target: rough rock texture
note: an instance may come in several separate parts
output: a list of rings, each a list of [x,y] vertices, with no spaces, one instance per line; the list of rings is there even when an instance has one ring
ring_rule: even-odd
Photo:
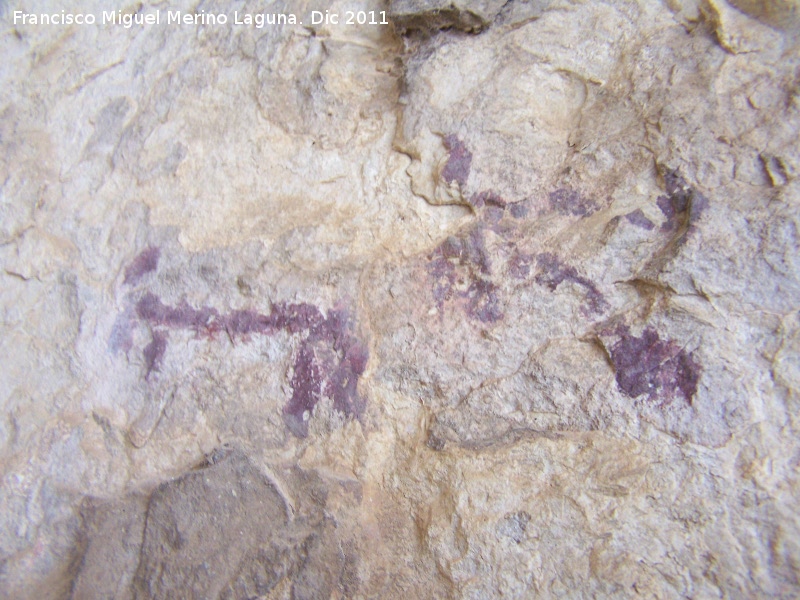
[[[405,33],[411,30],[419,30],[430,33],[439,30],[451,28],[468,32],[476,33],[489,26],[498,15],[506,4],[506,0],[470,0],[455,2],[448,0],[392,0],[390,3],[391,15],[396,28],[401,33]]]
[[[428,1],[218,1],[118,4],[119,15],[228,14],[229,24],[81,25],[14,24],[14,11],[103,14],[106,3],[1,2],[0,133],[0,408],[0,596],[11,598],[796,598],[800,593],[800,35],[797,2],[788,0]],[[304,25],[235,25],[234,14],[294,13]],[[391,25],[346,25],[347,10],[384,11]],[[310,12],[340,13],[340,23],[311,25]]]

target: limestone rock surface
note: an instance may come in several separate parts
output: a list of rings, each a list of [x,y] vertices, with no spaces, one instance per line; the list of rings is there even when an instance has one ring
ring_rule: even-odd
[[[797,3],[789,0],[508,0],[333,0],[216,0],[121,3],[0,1],[0,312],[0,596],[10,598],[714,598],[796,598],[800,592],[800,34]],[[43,24],[17,15],[97,14],[96,24]],[[167,24],[170,10],[188,19]]]
[[[416,29],[428,32],[452,28],[469,32],[478,32],[488,26],[495,19],[506,4],[505,0],[472,0],[460,2],[453,2],[449,0],[392,0],[390,5],[392,18],[396,28],[402,32]]]

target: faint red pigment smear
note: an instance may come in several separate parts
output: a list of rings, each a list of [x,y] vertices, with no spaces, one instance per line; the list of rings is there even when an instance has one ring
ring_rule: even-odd
[[[537,258],[537,263],[541,270],[539,274],[535,277],[535,281],[553,291],[564,281],[576,283],[585,289],[589,311],[596,314],[602,313],[608,306],[603,295],[592,281],[580,275],[574,267],[567,265],[560,261],[556,255],[549,253],[542,253]]]
[[[123,283],[127,285],[134,285],[146,274],[156,270],[160,256],[160,248],[151,246],[141,252],[128,266],[125,270],[125,277]]]
[[[575,190],[568,188],[561,188],[554,191],[549,194],[549,200],[551,207],[559,213],[564,215],[587,216],[597,211],[599,207],[594,200],[585,197]]]
[[[442,178],[449,184],[456,181],[461,187],[465,185],[470,173],[472,160],[472,154],[462,141],[458,139],[459,138],[452,134],[445,137],[444,142],[445,146],[449,152],[448,160],[442,172]]]
[[[461,236],[448,238],[429,255],[427,269],[434,299],[441,312],[446,301],[456,299],[469,318],[486,323],[492,323],[503,319],[503,313],[497,287],[489,278],[491,274],[491,260],[485,243],[483,225],[478,225]],[[468,279],[469,283],[464,291],[459,291],[457,287],[460,279]]]
[[[160,330],[154,330],[152,333],[152,340],[144,349],[143,353],[145,361],[146,372],[144,380],[148,379],[152,371],[159,371],[167,346],[167,333]]]

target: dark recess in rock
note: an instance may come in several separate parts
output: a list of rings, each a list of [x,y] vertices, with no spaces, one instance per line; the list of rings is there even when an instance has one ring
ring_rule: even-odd
[[[621,326],[616,333],[619,338],[610,349],[610,355],[616,371],[616,380],[620,390],[630,397],[636,398],[645,394],[649,400],[658,400],[663,407],[669,405],[678,396],[691,406],[702,370],[700,365],[695,361],[692,353],[688,353],[671,340],[661,340],[657,332],[652,328],[646,328],[640,337],[633,336],[627,326]]]
[[[677,232],[684,228],[690,231],[708,205],[708,200],[701,194],[692,188],[680,174],[675,170],[666,169],[663,174],[667,196],[660,196],[657,200],[657,205],[666,219],[660,229],[665,232]]]
[[[396,30],[401,34],[418,31],[428,34],[447,29],[455,29],[469,33],[478,33],[490,25],[490,19],[497,15],[495,11],[482,15],[478,11],[459,6],[451,0],[391,0],[389,13]]]
[[[215,465],[189,473],[160,485],[152,495],[148,506],[140,561],[134,581],[136,598],[217,598],[234,581],[242,566],[255,555],[266,554],[271,560],[262,564],[267,567],[274,565],[280,571],[281,561],[277,560],[282,546],[291,553],[291,544],[282,543],[287,522],[286,506],[280,494],[242,454],[233,453]],[[258,586],[265,594],[286,574],[267,568]]]
[[[140,550],[143,541],[148,498],[138,493],[113,502],[107,502],[94,498],[85,498],[80,510],[83,521],[82,542],[84,549],[79,569],[72,585],[72,596],[67,596],[74,599],[111,598],[132,597],[130,591],[140,558]]]
[[[205,462],[174,479],[164,482],[149,495],[135,494],[110,502],[87,497],[81,509],[82,525],[71,593],[57,595],[70,598],[214,598],[234,600],[266,597],[283,581],[289,583],[291,598],[329,598],[337,587],[351,598],[361,586],[357,569],[360,559],[356,545],[336,541],[334,529],[325,517],[328,489],[315,472],[294,471],[283,482],[293,490],[295,500],[290,521],[284,496],[240,450],[226,447],[214,460]]]

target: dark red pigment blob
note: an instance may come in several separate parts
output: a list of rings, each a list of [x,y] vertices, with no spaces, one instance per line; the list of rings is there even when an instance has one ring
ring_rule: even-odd
[[[144,349],[143,353],[146,371],[145,380],[148,379],[152,371],[159,371],[163,357],[167,347],[167,333],[160,330],[154,330],[152,333],[152,340]]]
[[[227,315],[221,322],[223,329],[230,335],[234,337],[266,332],[270,326],[269,317],[251,310],[236,310]]]
[[[285,329],[291,333],[296,333],[305,330],[317,331],[326,330],[329,334],[335,323],[341,325],[339,314],[333,311],[327,320],[317,307],[306,303],[299,304],[279,304],[274,307],[271,316],[274,320],[274,326],[279,329]]]
[[[561,188],[554,191],[549,194],[549,201],[552,209],[563,215],[587,216],[597,211],[599,207],[592,199],[583,197],[580,193],[575,190],[568,188]]]
[[[125,269],[125,277],[123,283],[127,285],[134,285],[145,275],[156,270],[160,256],[160,248],[151,246],[142,251]]]
[[[492,323],[503,319],[503,314],[498,296],[498,287],[489,280],[491,273],[491,261],[485,245],[483,225],[477,225],[460,237],[450,237],[446,240],[429,255],[427,268],[428,276],[432,284],[432,293],[438,308],[442,310],[445,302],[454,298],[459,300],[465,313],[472,319],[486,323]],[[457,290],[459,282],[468,283],[465,291]]]
[[[502,319],[503,314],[497,294],[498,289],[496,285],[489,281],[483,279],[479,279],[471,283],[466,293],[467,303],[466,311],[469,316],[474,319],[486,323],[492,323]]]
[[[212,322],[219,317],[215,309],[207,307],[196,309],[188,305],[185,301],[175,308],[163,304],[158,297],[148,292],[139,301],[136,306],[137,316],[153,325],[158,325],[176,329],[184,328],[191,329],[198,333],[204,332],[209,334],[211,329],[216,330]]]
[[[610,349],[610,355],[616,371],[616,380],[620,390],[630,397],[635,398],[645,394],[651,400],[659,400],[664,407],[669,404],[678,396],[690,405],[695,394],[702,370],[701,366],[695,361],[692,353],[687,353],[671,340],[661,340],[657,332],[651,328],[645,329],[640,337],[631,335],[628,326],[622,326],[617,330],[618,340]]]
[[[358,380],[365,371],[368,359],[368,348],[352,334],[350,316],[346,310],[331,310],[327,317],[315,306],[308,304],[279,303],[274,305],[270,314],[266,315],[250,310],[237,310],[225,315],[210,307],[193,308],[184,301],[176,307],[165,305],[154,294],[146,293],[135,306],[137,315],[152,326],[161,326],[176,329],[192,329],[196,334],[213,338],[217,333],[224,332],[233,340],[257,334],[269,335],[281,330],[294,334],[306,334],[295,359],[292,380],[292,396],[284,409],[284,419],[291,432],[300,437],[306,437],[308,430],[306,411],[311,412],[323,395],[332,399],[334,409],[348,416],[361,416],[366,404],[357,391]],[[155,329],[152,343],[145,349],[147,375],[159,365],[167,346],[166,335]]]
[[[312,331],[321,328],[325,323],[325,318],[316,306],[305,304],[296,304],[280,303],[273,306],[272,312],[268,315],[263,315],[251,310],[242,310],[234,311],[227,315],[219,316],[212,325],[215,331],[226,331],[231,337],[270,333],[279,330],[285,330],[292,334],[304,331]]]
[[[553,292],[564,280],[575,283],[586,289],[586,299],[591,313],[600,314],[607,306],[604,297],[591,280],[579,275],[574,267],[564,264],[554,254],[544,253],[537,256],[537,264],[541,270],[535,278],[536,283],[545,286]]]
[[[449,153],[448,159],[442,171],[442,178],[449,184],[455,181],[461,186],[465,185],[471,171],[472,154],[460,139],[451,134],[444,138],[444,143]]]
[[[637,209],[625,215],[624,214],[625,219],[632,224],[639,227],[649,231],[653,229],[655,225],[650,219],[646,217],[641,209]]]
[[[293,391],[292,397],[284,409],[284,420],[291,431],[300,438],[308,435],[308,428],[306,411],[310,412],[323,395],[331,399],[335,410],[347,416],[351,415],[360,416],[365,408],[365,400],[358,394],[357,384],[366,367],[368,360],[368,348],[350,332],[349,317],[346,311],[331,310],[326,318],[319,322],[310,317],[307,323],[312,324],[295,360],[292,383]],[[306,316],[313,314],[307,310]]]
[[[313,347],[308,342],[302,343],[294,362],[294,372],[292,378],[292,396],[284,410],[284,421],[292,433],[299,437],[306,437],[308,433],[308,427],[307,420],[314,408],[321,398],[322,388],[322,376],[315,359]]]
[[[365,371],[369,356],[367,347],[355,338],[348,339],[349,346],[344,354],[344,359],[328,380],[327,394],[334,399],[334,408],[346,414],[360,414],[364,411],[363,400],[357,393],[357,381]]]

